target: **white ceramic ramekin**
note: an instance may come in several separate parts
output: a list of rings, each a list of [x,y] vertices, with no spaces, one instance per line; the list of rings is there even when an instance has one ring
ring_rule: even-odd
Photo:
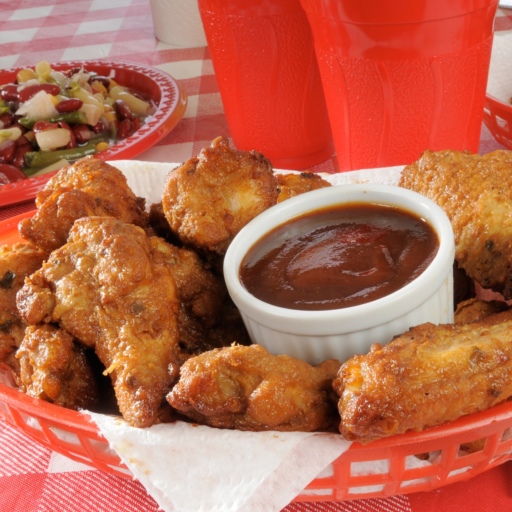
[[[224,276],[228,290],[234,302],[239,309],[252,340],[274,354],[287,354],[315,364],[327,359],[336,358],[342,362],[353,355],[367,353],[373,343],[387,344],[393,337],[406,331],[411,327],[426,322],[437,324],[453,322],[453,286],[454,236],[450,222],[443,210],[436,204],[424,196],[401,187],[377,184],[356,184],[330,187],[309,192],[282,202],[262,213],[243,228],[228,247],[224,262]],[[240,283],[239,274],[240,266],[247,251],[262,237],[277,226],[305,213],[327,206],[363,202],[397,206],[428,221],[438,235],[440,246],[435,258],[422,274],[401,289],[380,299],[361,305],[341,309],[318,311],[308,311],[289,309],[271,305],[256,298]]]

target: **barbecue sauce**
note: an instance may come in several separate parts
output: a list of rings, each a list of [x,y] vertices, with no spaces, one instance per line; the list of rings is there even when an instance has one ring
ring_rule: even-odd
[[[436,255],[439,245],[438,237],[429,223],[410,212],[389,205],[354,203],[317,210],[296,218],[276,228],[256,242],[244,258],[240,270],[240,280],[248,291],[260,300],[279,307],[303,310],[326,310],[350,307],[376,300],[393,293],[412,281],[424,271]]]

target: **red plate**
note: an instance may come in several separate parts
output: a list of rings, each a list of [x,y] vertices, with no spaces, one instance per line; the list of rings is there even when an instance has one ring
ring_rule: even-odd
[[[165,137],[180,121],[185,111],[187,104],[187,97],[173,78],[161,70],[134,63],[102,61],[67,61],[51,64],[52,69],[62,71],[75,67],[83,66],[86,70],[114,78],[119,84],[130,88],[153,100],[157,107],[155,114],[138,130],[134,134],[110,147],[96,156],[105,160],[131,159],[149,149]],[[0,187],[0,207],[16,204],[33,199],[55,172],[6,185]],[[0,84],[11,83],[15,81],[17,73],[21,68],[0,70]]]

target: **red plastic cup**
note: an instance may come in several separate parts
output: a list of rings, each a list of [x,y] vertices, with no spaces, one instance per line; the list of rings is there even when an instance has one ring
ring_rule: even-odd
[[[378,2],[371,0],[301,0],[311,27],[334,139],[340,171],[406,164],[416,160],[424,150],[463,150],[478,151],[493,35],[493,25],[498,0],[390,0]]]
[[[299,0],[267,0],[263,2],[256,0],[199,0],[199,8],[230,133],[236,148],[243,150],[256,150],[264,154],[272,163],[274,167],[292,169],[303,169],[327,160],[335,151],[311,34],[307,19]]]

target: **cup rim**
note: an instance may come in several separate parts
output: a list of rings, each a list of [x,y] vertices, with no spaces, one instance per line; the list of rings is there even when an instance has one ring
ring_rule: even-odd
[[[416,192],[395,185],[369,184],[352,184],[328,187],[308,192],[282,202],[268,209],[249,222],[236,236],[229,246],[224,258],[223,269],[228,292],[241,313],[266,326],[282,332],[297,334],[341,334],[371,328],[391,321],[418,307],[437,291],[447,276],[447,271],[452,272],[455,253],[454,233],[451,224],[444,210],[430,199]],[[315,311],[288,309],[267,303],[253,296],[241,283],[239,277],[239,267],[247,251],[266,233],[278,226],[304,214],[328,206],[363,201],[396,206],[427,220],[438,234],[439,246],[437,254],[427,268],[414,280],[395,292],[370,302],[345,308]]]

